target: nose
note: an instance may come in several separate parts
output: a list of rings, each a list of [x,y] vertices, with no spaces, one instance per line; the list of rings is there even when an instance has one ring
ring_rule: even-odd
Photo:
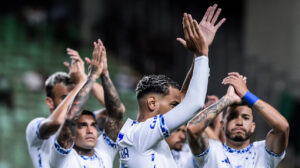
[[[186,138],[186,133],[185,132],[181,132],[180,137],[181,140],[185,140]]]
[[[92,134],[94,132],[92,131],[93,127],[92,126],[88,126],[86,131],[88,135],[89,134]]]
[[[236,120],[236,125],[241,126],[243,125],[243,119],[240,117],[239,116]]]

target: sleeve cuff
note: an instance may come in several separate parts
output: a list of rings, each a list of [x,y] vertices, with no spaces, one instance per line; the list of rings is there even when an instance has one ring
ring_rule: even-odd
[[[56,150],[61,154],[66,155],[70,153],[73,148],[74,144],[73,142],[72,146],[68,149],[65,149],[58,144],[60,143],[58,143],[56,138],[55,137],[54,145]]]
[[[201,55],[203,56],[199,56],[195,58],[195,61],[198,61],[203,60],[208,61],[209,60],[207,56]]]
[[[265,149],[268,154],[274,157],[280,157],[285,154],[285,151],[280,154],[277,154],[271,151],[265,146]]]
[[[43,120],[39,120],[41,121],[38,121],[37,125],[36,132],[35,132],[38,139],[43,139],[40,137],[39,128],[40,130],[40,126]]]
[[[114,149],[117,149],[117,144],[107,136],[105,132],[103,131],[102,135],[103,135],[104,140],[106,143],[108,145]],[[120,134],[119,135],[120,137]]]
[[[209,146],[203,153],[193,155],[196,157],[201,157],[205,155],[209,152],[210,148]]]

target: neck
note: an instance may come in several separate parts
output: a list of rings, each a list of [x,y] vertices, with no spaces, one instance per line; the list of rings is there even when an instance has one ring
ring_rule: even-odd
[[[243,141],[234,141],[227,138],[225,140],[226,145],[232,148],[239,150],[247,147],[250,143],[250,139]]]
[[[74,148],[79,155],[89,156],[93,156],[94,154],[94,149],[93,148],[91,149],[85,149],[78,146],[74,145]]]

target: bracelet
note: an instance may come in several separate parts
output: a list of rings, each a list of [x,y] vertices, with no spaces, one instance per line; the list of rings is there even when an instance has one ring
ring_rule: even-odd
[[[254,95],[254,94],[249,91],[247,91],[243,98],[244,98],[245,102],[246,101],[252,108],[253,106],[256,102],[257,101],[260,99]]]

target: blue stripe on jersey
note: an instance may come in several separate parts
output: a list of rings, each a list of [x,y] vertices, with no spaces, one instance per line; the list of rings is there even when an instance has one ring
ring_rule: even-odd
[[[267,148],[265,145],[265,151],[266,149],[267,153],[274,157],[279,157],[283,155],[284,153],[283,151],[281,154],[277,154],[273,152],[268,149]]]
[[[40,150],[40,148],[38,148],[38,158],[39,168],[42,168],[42,160]]]
[[[119,133],[118,137],[118,141],[121,141],[123,139],[124,135],[123,133]]]
[[[40,127],[41,123],[43,120],[40,120],[37,125],[37,127],[36,132],[35,132],[37,137],[40,139],[41,139],[39,132]]]
[[[160,128],[162,133],[165,138],[169,137],[170,135],[169,131],[165,124],[164,120],[164,116],[163,115],[159,115]]]
[[[205,155],[209,152],[210,148],[209,146],[206,150],[207,151],[205,151],[202,153],[194,155],[194,156],[199,157],[201,157]]]
[[[103,132],[103,134],[102,134],[105,141],[108,145],[115,149],[117,148],[117,144],[113,141]]]
[[[72,145],[73,146],[68,149],[65,149],[61,147],[58,143],[56,137],[55,140],[54,144],[57,151],[62,154],[66,154],[70,153],[70,152],[72,149],[74,144]]]
[[[157,116],[154,116],[153,121],[150,125],[150,128],[153,129],[154,129],[156,124],[157,118]]]

